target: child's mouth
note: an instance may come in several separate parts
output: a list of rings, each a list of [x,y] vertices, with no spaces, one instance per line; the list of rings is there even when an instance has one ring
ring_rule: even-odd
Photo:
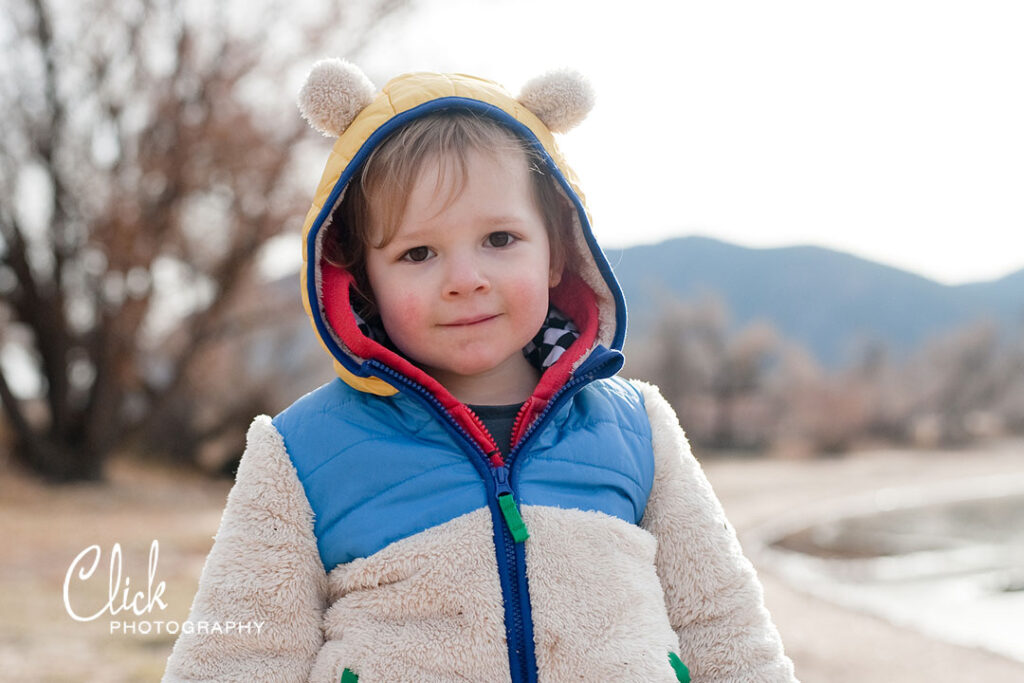
[[[497,315],[486,315],[482,316],[479,316],[461,319],[453,322],[441,325],[444,327],[457,327],[474,325],[497,317]]]

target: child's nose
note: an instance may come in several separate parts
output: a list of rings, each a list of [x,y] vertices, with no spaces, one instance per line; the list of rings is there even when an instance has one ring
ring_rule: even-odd
[[[445,290],[446,296],[457,296],[475,292],[481,292],[489,290],[489,282],[476,259],[471,256],[453,255],[449,260]]]

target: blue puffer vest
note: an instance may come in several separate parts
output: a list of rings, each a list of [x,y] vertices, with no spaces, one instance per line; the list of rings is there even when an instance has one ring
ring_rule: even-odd
[[[396,541],[488,505],[501,486],[497,476],[492,476],[479,448],[439,420],[428,402],[400,393],[386,399],[355,390],[338,378],[305,396],[272,420],[282,435],[315,516],[315,531],[322,561],[327,572],[339,564],[370,555]],[[557,406],[507,460],[507,482],[515,500],[524,505],[542,505],[602,512],[635,524],[640,522],[653,481],[653,456],[650,427],[639,391],[619,378],[586,382]]]

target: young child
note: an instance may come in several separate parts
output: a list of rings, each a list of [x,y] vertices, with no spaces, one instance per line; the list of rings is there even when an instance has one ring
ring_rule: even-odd
[[[592,234],[582,195],[552,136],[577,124],[591,107],[590,90],[573,72],[555,72],[530,82],[516,99],[492,82],[463,75],[409,74],[393,79],[379,94],[354,65],[331,59],[314,67],[299,99],[304,116],[323,133],[337,137],[304,228],[303,303],[339,377],[300,399],[276,417],[257,416],[191,609],[190,622],[263,623],[243,632],[181,634],[168,661],[165,681],[687,681],[793,681],[793,669],[762,601],[761,588],[669,405],[653,385],[618,378],[626,314],[621,290]]]

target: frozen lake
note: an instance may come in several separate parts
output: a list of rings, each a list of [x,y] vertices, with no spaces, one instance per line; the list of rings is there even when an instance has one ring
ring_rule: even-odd
[[[761,530],[762,554],[773,569],[804,590],[847,607],[873,613],[892,622],[957,644],[983,648],[1024,662],[1024,473],[965,480],[940,486],[878,490],[871,495],[794,512]]]

